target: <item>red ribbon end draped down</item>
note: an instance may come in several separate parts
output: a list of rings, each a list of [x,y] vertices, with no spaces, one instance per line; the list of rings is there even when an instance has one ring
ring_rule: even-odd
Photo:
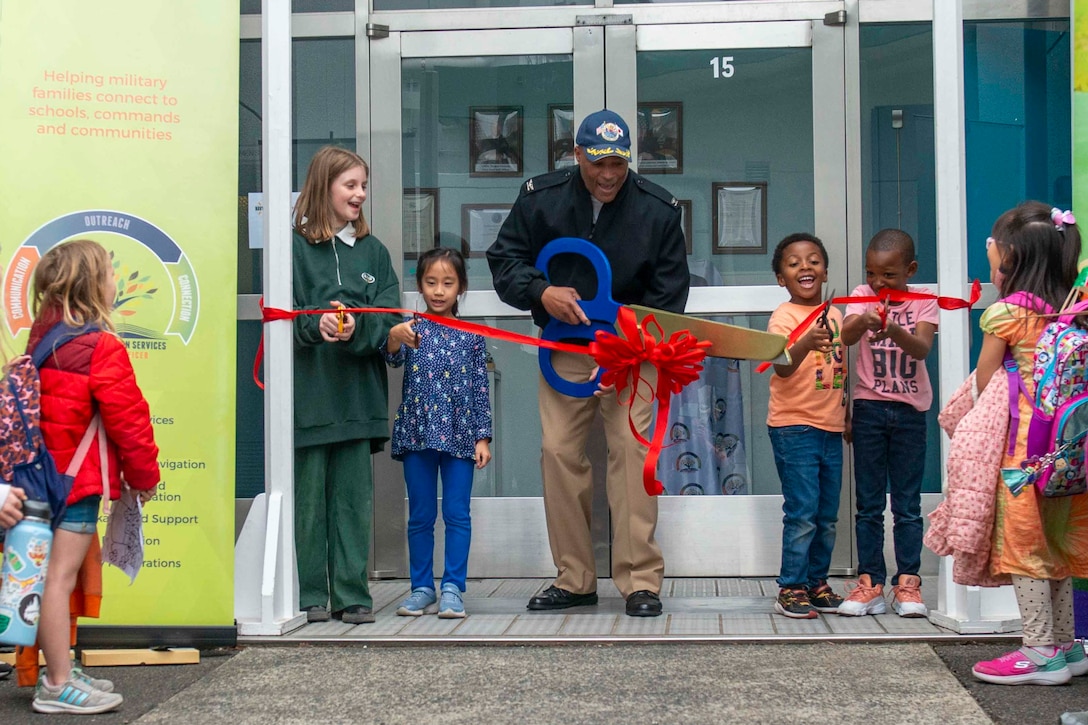
[[[644,486],[648,495],[659,495],[665,491],[655,473],[668,423],[671,395],[680,391],[698,378],[703,368],[702,362],[711,343],[699,340],[687,331],[676,332],[665,341],[663,331],[653,315],[647,315],[640,324],[631,308],[621,307],[616,321],[623,337],[599,330],[596,334],[596,341],[589,344],[589,352],[604,371],[601,381],[604,386],[615,386],[618,398],[622,401],[622,393],[630,387],[627,403],[629,426],[636,439],[649,447],[643,470]],[[656,396],[658,403],[652,440],[647,441],[636,427],[631,415],[636,396],[643,396],[639,386],[644,380],[641,375],[642,363],[650,363],[657,371],[656,390],[651,389],[644,399],[651,403]]]

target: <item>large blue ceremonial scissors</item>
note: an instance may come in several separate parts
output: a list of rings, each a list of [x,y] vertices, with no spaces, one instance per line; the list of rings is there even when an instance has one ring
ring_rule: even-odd
[[[588,260],[595,269],[598,284],[596,298],[578,301],[591,324],[571,324],[552,318],[542,331],[542,339],[557,342],[566,339],[585,339],[593,341],[600,329],[616,335],[616,321],[621,307],[629,307],[640,324],[652,315],[655,328],[663,335],[686,333],[711,343],[705,354],[716,357],[789,363],[786,336],[732,325],[633,304],[621,305],[612,298],[612,276],[610,263],[599,247],[584,239],[564,237],[548,242],[537,257],[536,266],[548,277],[548,264],[557,254],[577,254]],[[588,397],[594,393],[603,371],[599,371],[594,380],[578,383],[561,378],[552,365],[551,350],[541,347],[538,354],[542,376],[556,391],[572,397]]]
[[[610,263],[600,248],[588,241],[580,238],[562,237],[554,240],[545,245],[539,253],[535,265],[548,279],[548,266],[553,257],[560,254],[577,254],[588,260],[594,268],[597,279],[597,295],[592,299],[578,301],[590,324],[571,324],[552,317],[541,333],[542,339],[556,342],[573,339],[595,340],[596,331],[602,330],[615,334],[615,324],[620,306],[612,297],[612,275]],[[556,391],[571,397],[583,398],[591,396],[596,390],[603,371],[599,370],[597,376],[592,380],[578,383],[564,379],[555,371],[552,361],[552,350],[542,347],[537,350],[542,376]]]

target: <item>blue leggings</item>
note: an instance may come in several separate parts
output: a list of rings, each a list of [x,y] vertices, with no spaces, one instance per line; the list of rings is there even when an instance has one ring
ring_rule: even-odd
[[[463,593],[466,588],[467,567],[471,535],[470,503],[475,461],[453,457],[446,453],[433,450],[405,452],[403,461],[409,504],[409,518],[407,532],[409,548],[411,583],[413,589],[421,587],[433,588],[434,548],[434,527],[437,516],[438,475],[441,471],[442,487],[442,514],[445,527],[445,556],[442,583],[454,583]]]

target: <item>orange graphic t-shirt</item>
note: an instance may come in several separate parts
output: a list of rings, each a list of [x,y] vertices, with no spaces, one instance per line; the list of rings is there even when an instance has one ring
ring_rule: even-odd
[[[843,317],[841,311],[831,306],[827,319],[832,334],[833,352],[824,354],[813,351],[808,354],[791,376],[784,378],[776,374],[771,374],[767,425],[777,427],[796,425],[808,425],[830,432],[843,432],[845,428],[845,397],[847,372],[845,350],[840,338]],[[786,301],[772,313],[767,331],[788,336],[799,324],[813,312],[813,307],[800,305]]]

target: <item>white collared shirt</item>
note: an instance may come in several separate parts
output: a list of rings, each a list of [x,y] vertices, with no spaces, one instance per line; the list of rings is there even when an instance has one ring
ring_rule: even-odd
[[[354,226],[354,224],[350,223],[344,226],[335,236],[348,246],[353,247],[356,241]]]

